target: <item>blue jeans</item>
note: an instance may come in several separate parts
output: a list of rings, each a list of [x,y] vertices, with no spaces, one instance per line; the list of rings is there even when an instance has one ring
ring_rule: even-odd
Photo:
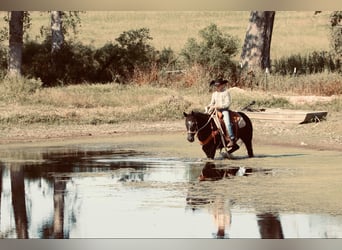
[[[230,118],[229,113],[227,109],[224,109],[219,111],[222,112],[223,116],[223,118],[225,125],[227,129],[228,135],[230,136],[231,140],[234,140],[235,138],[231,122],[230,123]]]

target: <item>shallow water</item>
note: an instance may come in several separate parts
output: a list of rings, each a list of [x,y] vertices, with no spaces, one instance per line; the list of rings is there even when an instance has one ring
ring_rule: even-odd
[[[342,238],[342,214],[313,208],[316,203],[300,205],[290,201],[296,194],[292,192],[297,189],[297,185],[303,186],[306,179],[301,178],[302,169],[285,167],[278,163],[274,159],[298,158],[307,156],[307,152],[274,154],[268,155],[259,154],[253,161],[242,157],[228,163],[220,159],[208,162],[200,158],[192,157],[171,157],[153,153],[149,150],[140,151],[103,144],[12,149],[1,152],[0,173],[1,192],[0,237],[5,238]],[[273,192],[264,189],[285,180],[286,185]],[[257,184],[265,192],[260,194]],[[307,203],[308,198],[300,199]],[[283,199],[274,199],[280,195]],[[292,176],[295,181],[289,181]],[[309,190],[310,186],[302,190]]]

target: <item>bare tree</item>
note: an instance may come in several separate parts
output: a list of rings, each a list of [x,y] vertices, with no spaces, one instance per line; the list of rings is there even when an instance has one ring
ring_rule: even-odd
[[[8,75],[12,77],[13,76],[20,76],[21,74],[22,55],[23,37],[23,33],[24,11],[11,11],[10,19],[9,24],[9,47],[8,70]]]
[[[275,15],[275,11],[252,11],[250,15],[249,24],[246,34],[241,56],[241,67],[247,67],[251,70],[258,69],[264,69],[270,67],[270,54],[271,40],[273,28],[274,19]]]

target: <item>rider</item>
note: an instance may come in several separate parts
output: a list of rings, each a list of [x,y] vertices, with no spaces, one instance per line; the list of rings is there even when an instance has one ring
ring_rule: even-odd
[[[220,79],[214,80],[210,82],[210,87],[213,86],[215,87],[215,91],[212,94],[211,103],[205,108],[209,111],[215,108],[220,111],[223,115],[223,119],[230,139],[229,143],[226,147],[233,147],[235,138],[234,134],[228,111],[231,104],[231,97],[229,92],[227,88],[226,87],[228,81],[221,78]]]

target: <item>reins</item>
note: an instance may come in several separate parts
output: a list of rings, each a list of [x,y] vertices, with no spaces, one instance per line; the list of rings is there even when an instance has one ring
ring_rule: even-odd
[[[196,136],[198,133],[199,132],[205,128],[213,118],[213,113],[209,118],[207,122],[200,128],[195,131],[188,130],[187,133],[190,134],[194,134]],[[197,120],[196,122],[196,126],[198,127]]]
[[[216,135],[220,132],[217,130],[213,130],[213,128],[211,128],[212,131],[210,135],[203,141],[199,140],[199,141],[201,145],[205,145],[207,144],[213,139],[215,140]],[[191,132],[198,136],[198,132],[199,132],[204,129],[208,124],[209,126],[209,124],[216,114],[218,114],[215,112],[217,111],[213,112],[210,116],[208,120],[201,128],[197,129],[197,131],[195,132]]]

